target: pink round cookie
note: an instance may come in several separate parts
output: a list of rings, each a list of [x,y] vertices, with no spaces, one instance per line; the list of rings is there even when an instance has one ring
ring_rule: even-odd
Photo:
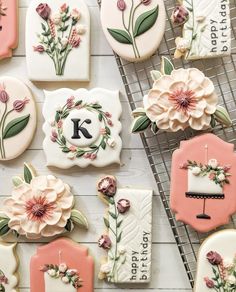
[[[0,0],[0,41],[1,39],[0,46],[0,59],[6,58],[12,56],[12,50],[16,48],[18,44],[18,10],[17,12],[18,1],[16,0]]]
[[[69,239],[63,238],[54,241],[44,246],[39,247],[36,254],[31,258],[30,267],[30,292],[50,292],[54,291],[59,292],[93,292],[94,290],[93,286],[94,272],[94,262],[92,257],[88,255],[88,248],[83,247]]]
[[[236,202],[235,198],[236,180],[236,155],[234,152],[234,145],[225,142],[213,134],[205,134],[186,141],[182,141],[179,149],[173,153],[172,162],[171,179],[170,202],[172,211],[176,214],[176,219],[190,225],[196,230],[200,232],[207,232],[217,227],[228,223],[230,216],[236,212]]]

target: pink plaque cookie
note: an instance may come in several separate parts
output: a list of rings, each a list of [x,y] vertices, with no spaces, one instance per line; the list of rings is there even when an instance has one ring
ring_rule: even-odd
[[[228,223],[230,215],[236,213],[236,204],[235,195],[236,183],[235,179],[236,173],[236,156],[234,152],[234,145],[225,142],[213,134],[205,134],[187,141],[181,141],[180,148],[174,152],[172,160],[171,183],[171,189],[170,193],[171,199],[171,209],[176,215],[176,219],[190,225],[199,232],[207,232],[221,225]]]
[[[53,291],[58,292],[93,292],[94,264],[93,258],[88,255],[88,249],[79,245],[71,240],[65,238],[61,238],[37,249],[37,253],[31,258],[30,269],[30,292],[51,292]]]
[[[0,54],[0,59],[6,58],[12,56],[12,49],[16,49],[18,42],[18,24],[17,7],[18,1],[16,0],[0,0]]]

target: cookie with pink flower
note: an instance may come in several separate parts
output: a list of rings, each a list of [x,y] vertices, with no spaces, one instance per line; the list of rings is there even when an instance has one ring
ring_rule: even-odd
[[[62,180],[52,175],[37,175],[32,167],[25,163],[23,176],[17,176],[13,177],[13,184],[14,186],[10,197],[4,200],[1,208],[0,227],[0,236],[4,236],[9,233],[12,233],[18,236],[24,236],[29,239],[37,239],[43,237],[51,237],[68,231],[72,231],[75,225],[88,229],[88,223],[86,217],[78,210],[74,208],[75,200],[70,186],[62,181]]]
[[[0,77],[0,160],[5,160],[3,161],[11,160],[19,156],[27,149],[31,142],[33,138],[36,129],[37,117],[36,110],[36,106],[32,92],[29,89],[23,82],[15,78],[9,77]]]
[[[235,249],[236,231],[232,229],[228,229],[214,233],[205,240],[202,244],[199,251],[198,257],[196,278],[194,287],[193,292],[199,292],[201,291],[208,292],[214,291],[219,292],[228,292],[236,290],[236,254]]]
[[[108,207],[105,215],[103,219],[106,230],[98,239],[98,246],[105,251],[106,256],[102,257],[99,275],[99,279],[112,283],[146,283],[150,281],[151,273],[151,249],[152,227],[152,190],[125,188],[118,188],[116,177],[109,175],[103,177],[98,181],[97,188],[99,196]],[[146,266],[145,271],[142,267],[141,262]]]
[[[153,54],[154,54],[160,45],[164,34],[165,29],[166,17],[165,8],[163,0],[136,0],[132,1],[126,0],[103,0],[101,3],[101,22],[104,33],[111,47],[119,56],[128,61],[137,62],[147,59]]]
[[[89,81],[90,77],[90,16],[86,1],[82,0],[65,0],[65,3],[52,0],[46,0],[42,2],[39,0],[35,0],[30,3],[27,14],[26,27],[26,52],[28,72],[30,80],[43,81]]]
[[[231,124],[231,119],[226,109],[219,105],[220,101],[213,83],[207,76],[197,68],[179,69],[175,69],[170,60],[165,57],[162,57],[161,71],[152,71],[151,75],[154,81],[153,87],[143,99],[143,108],[138,108],[133,111],[134,120],[132,126],[132,132],[135,133],[144,131],[149,128],[156,134],[159,130],[163,131],[172,132],[182,131],[189,127],[198,131],[214,128],[218,124],[228,128]]]

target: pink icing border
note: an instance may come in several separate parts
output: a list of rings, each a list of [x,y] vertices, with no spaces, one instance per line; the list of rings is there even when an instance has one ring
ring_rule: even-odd
[[[207,232],[217,227],[228,223],[231,215],[236,212],[236,155],[234,152],[234,145],[230,143],[225,142],[213,134],[204,134],[187,141],[182,141],[180,145],[180,149],[176,150],[173,154],[172,160],[171,179],[170,202],[171,208],[174,213],[176,213],[176,219],[190,225],[199,232]],[[213,199],[208,199],[206,202],[207,213],[211,216],[210,220],[197,219],[196,216],[203,207],[203,200],[197,199],[186,198],[185,193],[187,189],[187,171],[179,168],[179,166],[188,160],[195,160],[199,162],[205,163],[205,154],[202,150],[205,144],[209,144],[209,159],[216,158],[221,165],[231,165],[230,174],[231,172],[230,184],[224,186],[225,199],[221,200]]]
[[[40,269],[46,264],[59,264],[58,250],[61,250],[63,255],[63,260],[69,267],[73,269],[77,269],[83,281],[83,286],[77,290],[80,292],[94,292],[94,261],[92,257],[88,255],[88,249],[67,238],[60,238],[46,245],[42,246],[37,249],[37,253],[31,258],[30,267],[30,292],[45,292],[44,277],[44,273]]]

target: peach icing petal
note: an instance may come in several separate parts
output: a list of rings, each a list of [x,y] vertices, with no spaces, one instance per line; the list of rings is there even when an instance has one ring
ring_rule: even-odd
[[[176,122],[185,123],[187,122],[189,118],[189,114],[187,112],[186,114],[182,111],[178,111],[174,109],[172,109],[169,113],[169,119],[172,121],[176,120]]]
[[[158,89],[160,91],[168,91],[169,87],[169,83],[170,84],[175,81],[173,79],[170,75],[163,75],[161,78],[154,82],[153,87],[153,89]]]
[[[179,90],[188,90],[187,84],[185,82],[181,81],[175,81],[177,82],[173,82],[172,85],[171,83],[169,89],[171,93],[172,93]]]
[[[209,127],[211,120],[211,116],[209,115],[204,114],[201,118],[197,119],[191,117],[189,120],[189,123],[192,128],[196,130],[200,130],[204,129],[209,128]]]
[[[36,191],[41,190],[41,191],[45,190],[48,186],[47,176],[37,176],[32,179],[30,184],[33,191],[36,190]]]
[[[188,81],[189,77],[189,71],[185,69],[181,68],[180,69],[174,70],[172,71],[171,76],[172,77],[174,81],[181,81],[185,83]]]

